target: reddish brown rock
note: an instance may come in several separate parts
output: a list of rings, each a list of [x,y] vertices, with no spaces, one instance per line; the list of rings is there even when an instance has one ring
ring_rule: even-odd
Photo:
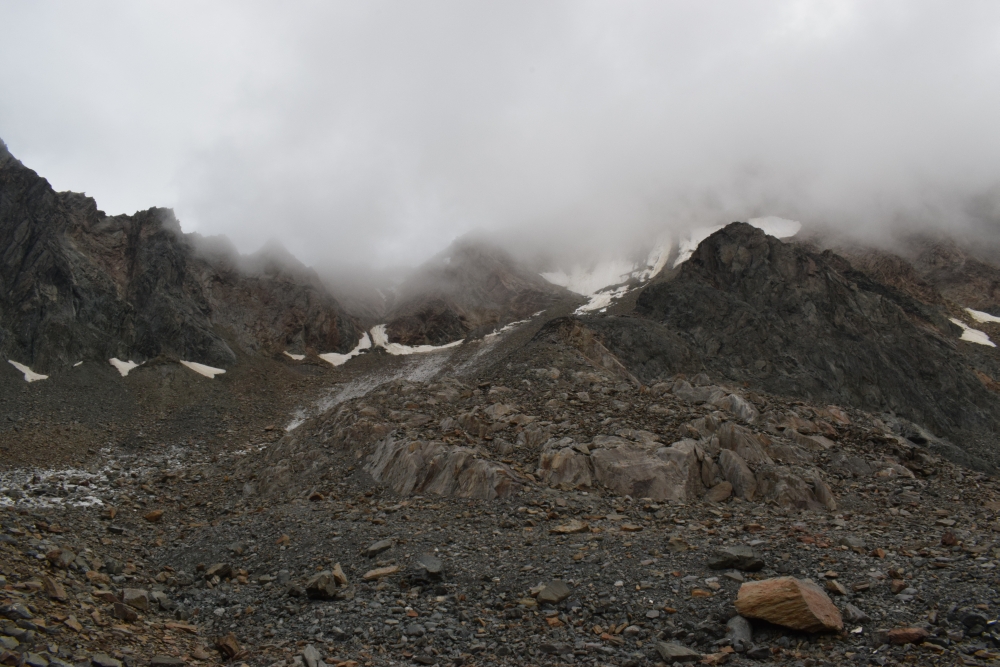
[[[746,618],[759,619],[794,629],[808,632],[839,631],[843,629],[843,621],[839,611],[826,594],[814,582],[788,577],[781,577],[761,581],[744,583],[740,588],[735,605],[739,614]]]
[[[890,644],[899,645],[914,643],[921,643],[931,635],[926,629],[918,627],[908,627],[904,628],[896,628],[889,631],[885,636]]]

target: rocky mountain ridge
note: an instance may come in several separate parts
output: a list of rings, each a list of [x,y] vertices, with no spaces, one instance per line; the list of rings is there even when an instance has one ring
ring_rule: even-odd
[[[773,394],[845,404],[873,411],[889,411],[917,422],[935,433],[971,445],[966,449],[983,464],[995,465],[998,459],[991,438],[1000,423],[1000,403],[992,380],[1000,375],[1000,361],[995,348],[963,342],[963,329],[951,320],[959,309],[946,303],[932,287],[925,302],[889,284],[880,283],[833,252],[816,253],[798,245],[779,241],[748,225],[737,222],[708,237],[672,279],[653,283],[640,293],[633,311],[624,316],[592,318],[586,321],[633,372],[645,381],[673,373],[704,370]]]
[[[75,193],[56,193],[45,180],[19,162],[0,143],[0,244],[3,248],[0,278],[0,354],[45,371],[87,360],[116,358],[141,361],[165,355],[225,368],[236,361],[235,346],[247,353],[276,354],[287,348],[323,352],[346,352],[355,345],[360,334],[356,324],[313,276],[296,274],[275,262],[259,262],[255,270],[246,270],[240,257],[229,252],[198,252],[199,238],[183,233],[171,210],[154,208],[131,215],[106,216],[91,198]]]

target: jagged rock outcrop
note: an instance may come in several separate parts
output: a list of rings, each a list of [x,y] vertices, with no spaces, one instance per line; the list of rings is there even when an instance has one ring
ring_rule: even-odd
[[[465,239],[456,242],[447,250],[424,265],[402,287],[388,316],[387,332],[391,341],[409,345],[439,345],[464,338],[479,331],[485,332],[499,325],[527,318],[538,312],[559,304],[579,304],[583,299],[559,286],[550,283],[537,274],[524,267],[502,250],[472,240]]]
[[[1000,400],[983,379],[1000,377],[1000,360],[993,349],[959,341],[960,329],[948,321],[947,312],[870,278],[833,252],[815,253],[796,245],[784,243],[747,224],[734,223],[706,238],[674,278],[648,285],[639,296],[632,316],[587,319],[587,325],[600,335],[605,345],[645,382],[676,373],[705,371],[770,393],[810,400],[853,405],[867,410],[893,412],[963,444],[968,451],[995,462],[999,457],[986,440],[1000,425]],[[964,455],[952,449],[949,453],[960,458]]]
[[[46,371],[87,359],[148,359],[164,354],[222,367],[233,364],[238,351],[274,354],[285,348],[345,352],[354,346],[361,332],[310,271],[275,256],[273,249],[245,259],[225,244],[184,233],[171,210],[156,208],[130,215],[106,216],[94,200],[80,193],[56,193],[47,181],[15,159],[0,141],[0,354]]]
[[[518,478],[506,465],[482,458],[471,448],[449,446],[441,442],[408,441],[395,439],[390,436],[377,444],[369,458],[365,469],[374,480],[404,495],[421,493],[487,500],[509,497],[521,488]]]

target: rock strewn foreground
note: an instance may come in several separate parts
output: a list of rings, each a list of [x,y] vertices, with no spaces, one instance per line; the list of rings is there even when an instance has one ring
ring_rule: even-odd
[[[227,657],[250,664],[517,664],[643,665],[695,657],[711,664],[846,664],[986,664],[996,656],[998,491],[995,480],[953,465],[896,434],[891,423],[863,413],[784,400],[712,384],[708,377],[679,379],[643,390],[559,338],[542,336],[478,381],[451,379],[387,384],[307,421],[280,442],[250,454],[240,446],[110,454],[115,464],[88,477],[68,472],[64,481],[23,479],[15,508],[0,509],[3,635],[17,642],[8,655],[34,654],[52,662],[147,664],[156,656],[204,665]],[[490,475],[471,475],[468,486],[394,490],[373,479],[381,443],[432,443],[484,469],[503,470],[517,488],[491,498],[461,497],[462,489],[497,489]],[[844,620],[844,633],[807,633],[738,616],[740,587],[784,576],[811,581],[828,595]],[[676,455],[691,468],[674,478],[688,496],[662,499],[625,494],[601,481],[600,452],[633,452],[672,464]],[[724,452],[739,456],[752,477],[735,495],[721,494]],[[101,498],[104,508],[30,509],[45,498]],[[575,466],[551,465],[560,453]],[[809,478],[814,470],[831,495]]]

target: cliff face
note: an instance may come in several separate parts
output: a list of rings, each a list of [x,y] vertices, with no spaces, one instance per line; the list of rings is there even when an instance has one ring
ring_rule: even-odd
[[[309,349],[321,352],[350,350],[361,332],[309,271],[289,269],[263,258],[251,267],[234,252],[201,252],[195,236],[183,234],[171,210],[154,208],[131,215],[109,216],[98,210],[94,200],[78,193],[56,193],[47,181],[15,159],[0,142],[0,354],[44,371],[86,359],[130,358],[138,361],[165,354],[222,367],[233,364],[238,352],[272,354],[286,348]]]
[[[770,237],[746,224],[734,223],[705,240],[672,280],[651,285],[642,292],[631,317],[607,318],[592,323],[613,350],[641,377],[704,370],[769,392],[809,400],[822,400],[899,414],[952,437],[992,433],[1000,424],[1000,399],[983,378],[997,378],[1000,360],[994,348],[958,341],[962,331],[948,320],[951,309],[931,287],[927,301],[870,277],[833,252],[815,253]]]

